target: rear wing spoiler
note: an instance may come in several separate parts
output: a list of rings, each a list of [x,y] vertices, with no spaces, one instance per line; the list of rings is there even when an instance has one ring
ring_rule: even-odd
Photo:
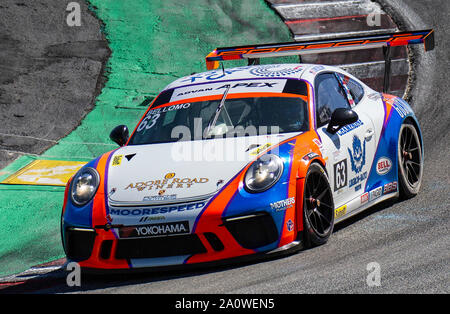
[[[206,65],[208,70],[218,69],[220,61],[244,59],[248,59],[248,64],[259,64],[259,59],[266,57],[277,57],[297,55],[301,55],[325,53],[357,50],[379,48],[383,48],[385,63],[385,70],[384,91],[386,91],[389,85],[390,75],[390,47],[417,44],[424,44],[425,51],[430,51],[434,49],[434,29],[416,31],[392,33],[373,35],[345,37],[332,39],[269,44],[241,46],[217,48],[206,56]]]

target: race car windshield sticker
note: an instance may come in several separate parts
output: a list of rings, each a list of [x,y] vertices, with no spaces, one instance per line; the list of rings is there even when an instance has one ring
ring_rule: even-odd
[[[287,80],[281,79],[269,80],[271,79],[250,79],[252,80],[232,81],[228,81],[206,84],[199,84],[176,88],[173,93],[169,102],[173,102],[185,99],[215,95],[222,95],[229,84],[230,86],[229,94],[242,93],[265,92],[281,93],[282,92]]]
[[[136,129],[130,140],[129,145],[135,145],[200,140],[212,138],[238,137],[285,133],[307,131],[309,126],[306,96],[279,93],[274,95],[265,93],[247,93],[245,94],[234,94],[228,95],[223,107],[218,116],[213,128],[208,128],[208,123],[215,114],[221,99],[220,95],[212,97],[191,98],[189,102],[174,103],[149,110]],[[239,89],[247,88],[243,86],[235,86]],[[255,82],[247,82],[248,85]],[[217,88],[221,90],[219,84]]]

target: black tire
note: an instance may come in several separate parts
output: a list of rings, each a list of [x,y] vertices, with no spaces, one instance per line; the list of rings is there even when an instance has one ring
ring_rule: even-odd
[[[408,123],[403,123],[400,129],[397,149],[398,155],[398,173],[400,197],[404,199],[408,199],[417,195],[420,188],[423,174],[423,162],[422,149],[419,137],[417,131],[413,125]]]
[[[322,166],[317,163],[312,163],[308,171],[305,179],[303,201],[304,247],[307,248],[325,244],[332,233],[334,226],[334,204],[331,190],[327,176]]]

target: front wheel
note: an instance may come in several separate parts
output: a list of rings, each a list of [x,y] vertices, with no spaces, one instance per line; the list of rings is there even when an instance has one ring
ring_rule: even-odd
[[[415,127],[410,124],[406,123],[401,126],[399,135],[398,146],[398,172],[400,192],[401,197],[407,199],[416,195],[420,189],[423,172],[423,161],[421,143]]]
[[[328,179],[322,166],[317,163],[313,163],[308,170],[305,180],[304,189],[303,206],[305,247],[317,246],[326,243],[333,230],[334,224],[334,206],[332,194]]]

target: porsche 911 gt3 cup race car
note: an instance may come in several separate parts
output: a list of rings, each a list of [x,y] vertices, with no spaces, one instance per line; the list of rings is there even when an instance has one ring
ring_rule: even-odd
[[[423,148],[419,124],[410,106],[401,98],[374,91],[355,77],[337,67],[309,64],[282,64],[258,65],[256,61],[261,57],[383,47],[387,51],[391,46],[424,43],[427,50],[433,49],[432,30],[310,42],[224,48],[215,49],[206,59],[210,71],[181,78],[170,84],[154,99],[130,136],[124,124],[114,128],[109,137],[121,146],[91,161],[76,173],[67,184],[61,222],[62,241],[68,259],[90,269],[125,269],[205,263],[293,250],[324,244],[332,233],[335,224],[382,201],[399,196],[412,197],[419,192],[423,169]],[[217,70],[219,61],[249,58],[251,65]]]

